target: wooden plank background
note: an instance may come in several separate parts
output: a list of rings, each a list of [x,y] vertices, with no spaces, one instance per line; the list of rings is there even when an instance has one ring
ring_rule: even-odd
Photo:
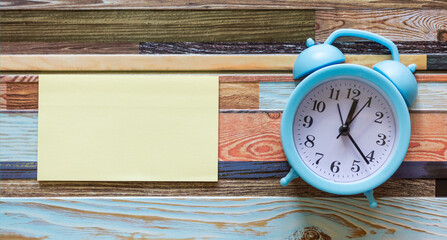
[[[365,239],[446,239],[446,199],[439,197],[447,195],[447,5],[444,0],[403,2],[394,0],[326,1],[282,1],[262,0],[258,2],[219,0],[183,1],[109,1],[9,0],[1,2],[0,108],[0,239],[50,238],[162,238],[210,238],[325,239],[356,238]],[[35,176],[37,167],[38,75],[59,71],[74,74],[93,71],[110,74],[119,71],[142,71],[142,75],[154,71],[173,71],[191,74],[211,74],[220,76],[219,179],[217,183],[109,182],[37,182]],[[289,94],[299,82],[292,79],[291,68],[296,56],[305,49],[305,40],[310,37],[321,43],[332,31],[346,27],[361,29],[377,33],[395,41],[405,64],[416,63],[419,91],[416,104],[411,108],[412,134],[408,153],[402,165],[393,177],[374,191],[380,207],[371,210],[362,195],[341,198],[318,190],[299,179],[282,188],[278,181],[290,168],[282,152],[279,131],[282,109]],[[347,55],[347,62],[370,66],[389,57],[389,50],[375,43],[353,38],[340,38],[334,45]]]

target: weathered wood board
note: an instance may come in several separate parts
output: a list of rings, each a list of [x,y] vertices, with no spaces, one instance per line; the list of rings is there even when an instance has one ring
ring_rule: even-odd
[[[323,10],[316,11],[316,31],[315,36],[317,41],[323,41],[335,30],[343,28],[351,28],[369,31],[376,33],[393,41],[446,41],[447,37],[447,10],[422,10],[400,9],[398,10]]]
[[[284,187],[281,186],[278,178],[269,178],[265,179],[221,179],[217,182],[213,183],[201,182],[39,182],[34,179],[26,179],[0,180],[0,186],[2,197],[101,197],[140,196],[144,197],[151,196],[164,196],[168,197],[177,196],[272,196],[327,197],[340,197],[340,195],[335,195],[320,191],[300,179],[293,180],[288,186]],[[374,190],[374,195],[377,197],[435,197],[435,179],[390,179]],[[353,197],[364,197],[362,193]]]
[[[70,55],[0,55],[0,70],[3,71],[116,71],[285,71],[290,72],[297,55],[290,54],[236,55],[134,55],[111,55],[107,54],[87,55],[74,54]],[[346,63],[353,63],[371,67],[378,62],[391,59],[390,55],[346,55]],[[415,64],[418,66],[418,70],[427,70],[427,55],[401,55],[400,60],[404,65]],[[435,66],[445,70],[446,65],[436,65]]]
[[[2,41],[7,42],[128,42],[185,42],[254,41],[268,42],[275,41],[302,41],[309,37],[313,37],[315,29],[315,10],[230,10],[226,11],[204,10],[179,11],[121,10],[98,11],[94,10],[60,11],[22,10],[3,10],[0,26],[2,30]]]
[[[42,199],[30,198],[11,199],[0,198],[0,220],[2,224],[1,238],[41,238],[56,239],[79,238],[85,239],[101,237],[106,238],[209,239],[302,239],[304,235],[314,235],[320,239],[348,239],[357,238],[380,239],[445,239],[447,235],[447,207],[445,200],[429,198],[378,198],[379,207],[375,209],[368,209],[366,199],[350,198],[289,198],[285,197],[253,198],[121,198],[104,199],[74,198],[46,198]]]

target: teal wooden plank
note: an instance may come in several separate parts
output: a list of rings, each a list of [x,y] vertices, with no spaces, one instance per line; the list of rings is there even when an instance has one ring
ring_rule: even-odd
[[[24,113],[16,112],[11,113],[0,113],[0,161],[37,161],[37,118],[38,114],[34,112],[29,113],[29,112]]]
[[[447,83],[418,83],[418,93],[416,101],[410,110],[415,111],[447,111]],[[259,108],[265,110],[273,110],[284,109],[287,99],[296,87],[299,82],[259,82]]]
[[[0,198],[0,235],[2,239],[12,235],[18,238],[75,239],[145,238],[172,239],[301,239],[304,234],[312,232],[326,238],[339,239],[357,238],[368,239],[447,239],[447,198],[378,198],[379,208],[370,209],[365,198],[287,198],[283,197],[267,198],[218,198],[46,198],[42,199],[30,198]]]

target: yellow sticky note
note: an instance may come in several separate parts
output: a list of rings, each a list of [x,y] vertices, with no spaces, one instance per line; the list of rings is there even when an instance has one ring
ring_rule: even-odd
[[[38,157],[38,181],[217,181],[218,170],[218,76],[212,76],[104,74],[88,75],[75,74],[39,75]]]

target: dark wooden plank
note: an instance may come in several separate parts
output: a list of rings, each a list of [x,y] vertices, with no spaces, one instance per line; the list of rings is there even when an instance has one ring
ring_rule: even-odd
[[[447,197],[447,177],[443,179],[436,179],[436,197]]]
[[[270,161],[219,161],[219,179],[252,179],[275,178],[282,178],[289,172],[290,167],[287,161],[278,161],[274,162]],[[447,162],[404,161],[400,167],[392,177],[395,178],[407,178],[434,179],[447,178]],[[0,162],[0,179],[36,179],[37,175],[37,162],[27,161],[21,162]]]
[[[431,70],[446,70],[447,66],[447,54],[429,54],[431,55],[427,55],[427,68]],[[444,43],[447,45],[447,44],[445,41]]]
[[[306,47],[304,42],[268,42],[264,43],[254,42],[219,42],[215,43],[207,42],[173,42],[169,43],[151,42],[141,42],[139,48],[139,54],[300,54]],[[398,48],[400,54],[412,54],[447,53],[447,43],[438,41],[396,41],[395,43]],[[345,54],[372,54],[376,55],[385,54],[390,54],[389,50],[384,46],[374,42],[368,41],[358,41],[354,42],[337,42],[333,44]]]
[[[187,41],[204,42],[227,41],[257,41],[261,42],[282,41],[303,41],[308,37],[314,36],[315,20],[315,12],[311,10],[230,10],[226,11],[212,10],[169,11],[131,10],[115,10],[105,11],[89,10],[75,11],[5,10],[2,14],[2,20],[0,24],[2,31],[2,41],[7,42],[180,42]]]
[[[441,0],[421,0],[404,2],[397,0],[363,0],[351,1],[329,0],[316,0],[312,1],[304,0],[285,1],[271,0],[260,0],[255,2],[248,0],[192,0],[188,1],[168,0],[163,1],[151,0],[135,0],[131,1],[125,0],[119,0],[109,1],[101,0],[97,1],[77,0],[5,0],[1,5],[0,9],[4,10],[15,9],[67,10],[94,9],[157,9],[161,10],[172,9],[368,9],[401,8],[424,9],[447,8],[445,1]]]
[[[370,31],[381,35],[393,41],[445,41],[445,37],[447,18],[447,10],[412,10],[409,9],[405,10],[320,10],[316,12],[316,41],[323,41],[335,30],[343,28],[352,28]]]
[[[138,42],[132,43],[90,43],[68,42],[2,42],[1,47],[1,53],[4,54],[138,54],[139,50],[139,46]]]
[[[189,197],[198,196],[266,196],[273,197],[277,196],[324,197],[331,197],[340,196],[323,192],[307,184],[301,179],[297,179],[293,181],[286,187],[282,187],[279,183],[279,179],[274,178],[272,179],[222,179],[217,182],[213,183],[175,182],[39,182],[36,180],[4,180],[0,181],[0,190],[3,197],[103,197],[124,196],[128,197],[135,196],[185,196]],[[375,190],[374,191],[376,197],[431,197],[435,196],[435,180],[431,179],[390,179]],[[361,195],[355,195],[353,196],[364,197]]]

